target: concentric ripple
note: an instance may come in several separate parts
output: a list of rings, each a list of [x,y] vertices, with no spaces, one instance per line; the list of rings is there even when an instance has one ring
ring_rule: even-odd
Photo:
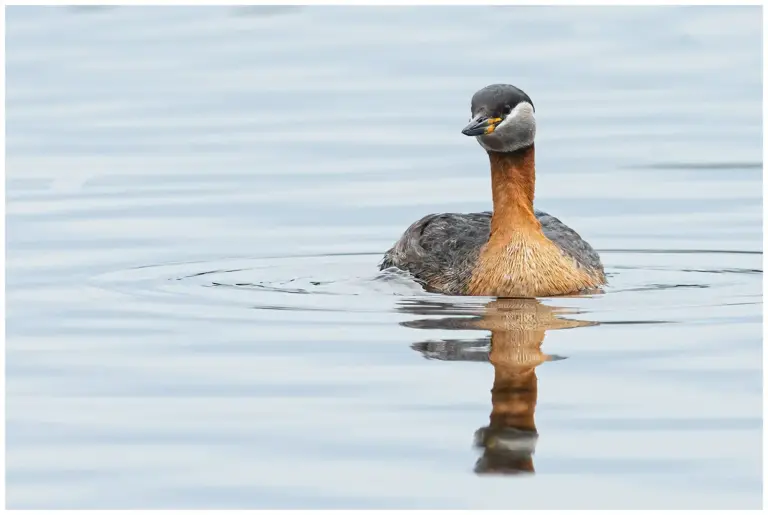
[[[167,303],[171,302],[226,306],[240,306],[256,309],[307,311],[368,312],[390,311],[405,301],[404,297],[428,297],[437,304],[458,313],[471,314],[477,311],[487,299],[445,296],[427,293],[406,274],[395,270],[378,271],[379,254],[365,253],[335,254],[221,259],[214,261],[156,264],[118,271],[93,278],[92,285],[137,297]],[[593,313],[601,312],[668,309],[761,303],[760,280],[762,274],[760,253],[747,252],[650,250],[602,250],[609,282],[603,293],[585,298],[576,296],[557,298],[557,304]]]

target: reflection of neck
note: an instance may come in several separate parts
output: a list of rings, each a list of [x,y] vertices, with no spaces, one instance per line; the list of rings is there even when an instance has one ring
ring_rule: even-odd
[[[492,391],[492,411],[490,417],[490,426],[500,428],[513,428],[530,431],[536,431],[534,416],[537,399],[537,377],[534,368],[548,358],[539,350],[544,338],[544,330],[522,330],[492,331],[490,361],[494,368],[495,377]]]
[[[533,206],[535,187],[535,153],[534,144],[510,153],[489,152],[493,200],[493,214],[491,224],[491,238],[504,236],[510,232],[522,230],[535,230],[540,231],[540,225],[534,214]]]

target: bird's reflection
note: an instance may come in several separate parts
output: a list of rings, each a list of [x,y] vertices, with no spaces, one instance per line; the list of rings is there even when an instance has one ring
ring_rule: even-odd
[[[408,313],[422,315],[441,315],[441,317],[420,319],[404,322],[403,325],[414,328],[452,330],[489,330],[490,336],[477,339],[455,339],[427,340],[414,343],[412,347],[429,359],[457,361],[489,361],[494,369],[494,379],[491,391],[491,411],[489,424],[475,431],[475,445],[483,451],[475,466],[476,474],[509,474],[534,472],[533,456],[538,438],[534,415],[537,401],[537,384],[536,367],[545,362],[565,358],[544,354],[541,350],[546,331],[596,325],[592,322],[562,318],[566,310],[543,304],[535,299],[497,299],[482,305],[469,303],[465,304],[418,300],[402,303],[398,309]]]

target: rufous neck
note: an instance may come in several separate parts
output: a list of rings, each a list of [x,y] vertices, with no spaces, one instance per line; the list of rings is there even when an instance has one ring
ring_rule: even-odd
[[[513,230],[540,229],[540,224],[535,216],[533,206],[535,187],[535,153],[534,144],[523,149],[510,153],[488,152],[490,158],[493,202],[493,215],[491,225],[491,234]]]

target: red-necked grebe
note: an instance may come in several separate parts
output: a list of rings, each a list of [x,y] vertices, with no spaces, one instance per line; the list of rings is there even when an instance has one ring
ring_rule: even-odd
[[[534,139],[536,130],[533,102],[525,92],[511,85],[496,84],[480,89],[471,99],[471,121],[462,131],[463,135],[474,136],[489,155],[491,172],[493,212],[430,214],[412,224],[386,254],[380,266],[382,270],[392,267],[407,271],[429,291],[447,294],[510,297],[529,297],[563,295],[596,289],[606,283],[604,270],[598,254],[573,230],[554,217],[534,209],[535,165]]]

